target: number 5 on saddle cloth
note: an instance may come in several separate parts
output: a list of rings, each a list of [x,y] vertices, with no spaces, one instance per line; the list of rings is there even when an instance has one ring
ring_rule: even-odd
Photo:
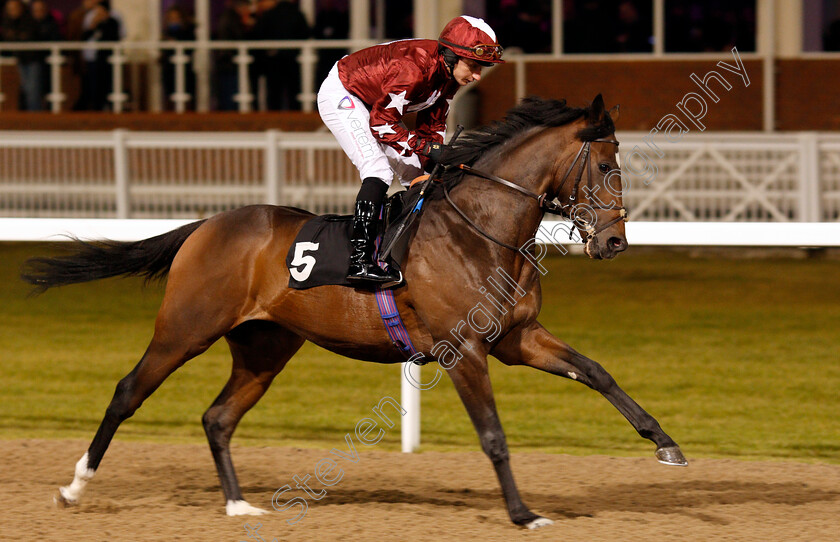
[[[359,287],[359,283],[352,283],[346,280],[352,251],[350,240],[352,229],[352,215],[336,215],[332,214],[314,217],[304,224],[287,253],[286,265],[290,272],[289,287],[295,289],[305,289],[325,285],[341,285]],[[386,202],[380,223],[380,233],[377,239],[377,259],[383,265],[399,271],[407,250],[412,230],[418,223],[416,219],[423,206],[416,205],[420,197],[421,187],[418,182],[411,189],[394,194]],[[379,246],[387,248],[387,254],[379,250]]]

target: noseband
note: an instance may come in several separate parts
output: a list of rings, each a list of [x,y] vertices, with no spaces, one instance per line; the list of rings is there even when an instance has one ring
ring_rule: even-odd
[[[628,214],[625,207],[616,208],[593,204],[590,198],[589,208],[600,210],[618,210],[618,216],[596,228],[594,224],[579,217],[573,216],[573,212],[569,212],[574,206],[577,199],[584,172],[587,171],[587,186],[592,187],[592,175],[590,165],[590,146],[592,142],[599,142],[610,143],[618,147],[619,141],[608,139],[597,139],[583,142],[572,163],[566,172],[557,190],[558,195],[580,161],[580,166],[576,174],[568,205],[564,206],[553,200],[549,200],[547,191],[539,195],[500,177],[477,170],[464,164],[454,166],[470,174],[501,184],[537,201],[540,209],[546,213],[562,216],[571,220],[583,233],[582,239],[584,243],[606,229],[619,222],[628,220]],[[472,221],[452,200],[449,194],[449,190],[444,186],[444,195],[449,203],[467,223],[481,235],[499,245],[515,251],[520,248],[501,241],[483,230]],[[570,231],[570,240],[572,235]]]

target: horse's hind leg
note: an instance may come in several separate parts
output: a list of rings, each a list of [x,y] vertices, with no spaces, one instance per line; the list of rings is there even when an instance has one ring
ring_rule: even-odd
[[[303,344],[304,339],[272,323],[260,321],[252,321],[239,326],[226,335],[233,357],[233,366],[231,376],[220,394],[203,416],[203,424],[218,472],[225,498],[227,515],[261,514],[266,512],[250,505],[243,498],[231,458],[229,448],[230,439],[238,423],[247,411],[262,397],[274,378]]]
[[[187,361],[205,351],[219,337],[197,341],[190,341],[188,334],[173,334],[168,328],[158,325],[152,341],[141,359],[131,372],[118,383],[113,397],[106,410],[105,415],[88,450],[76,464],[74,481],[68,486],[61,487],[55,500],[58,505],[72,505],[78,503],[86,485],[94,475],[119,425],[134,414],[146,398],[152,394],[168,376]]]
[[[678,445],[662,429],[656,419],[647,412],[622,390],[611,375],[598,363],[584,356],[552,335],[539,324],[534,321],[531,325],[511,332],[493,351],[493,355],[508,365],[525,365],[578,381],[601,393],[631,424],[641,436],[652,441],[657,445],[656,456],[661,463],[670,465],[685,466],[687,462]]]
[[[132,416],[140,406],[177,368],[206,350],[229,329],[224,322],[202,318],[200,307],[187,307],[181,302],[185,297],[181,296],[167,302],[166,296],[155,324],[155,334],[139,363],[119,382],[109,405],[88,450],[76,464],[75,476],[71,484],[60,488],[55,503],[62,506],[77,504],[87,484],[93,476],[120,424]]]

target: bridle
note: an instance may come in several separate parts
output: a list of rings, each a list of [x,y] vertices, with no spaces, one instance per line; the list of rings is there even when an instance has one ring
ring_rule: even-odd
[[[619,222],[628,220],[628,214],[625,207],[607,207],[600,204],[596,205],[590,200],[588,207],[594,210],[618,210],[618,215],[606,223],[596,227],[597,220],[593,223],[574,215],[569,209],[574,209],[585,170],[587,174],[587,186],[592,190],[592,176],[590,164],[590,146],[592,142],[601,142],[613,144],[618,147],[620,142],[610,139],[596,139],[583,142],[572,163],[566,172],[557,190],[558,195],[580,160],[580,166],[576,174],[568,205],[563,205],[553,200],[549,200],[548,192],[539,195],[512,182],[497,176],[477,170],[464,164],[448,167],[456,167],[467,173],[501,184],[537,201],[540,210],[546,213],[562,216],[572,220],[577,227],[583,231],[582,238],[584,243],[606,229]],[[505,248],[516,251],[520,248],[506,243],[486,232],[473,222],[451,199],[448,188],[444,185],[443,189],[446,200],[467,223],[482,236]]]

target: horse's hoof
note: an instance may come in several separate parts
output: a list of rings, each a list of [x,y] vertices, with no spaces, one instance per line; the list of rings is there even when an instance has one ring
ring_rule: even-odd
[[[53,501],[56,507],[62,509],[67,508],[78,505],[78,500],[72,500],[64,496],[61,489],[59,489],[59,492],[53,496]]]
[[[539,517],[525,524],[528,529],[533,530],[537,529],[554,524],[553,520],[543,517]]]
[[[682,453],[679,446],[664,447],[657,449],[655,454],[658,461],[662,464],[676,466],[687,466],[688,462]]]
[[[269,511],[252,506],[244,500],[238,500],[236,501],[227,501],[226,506],[226,514],[229,516],[254,515],[260,515],[267,514]]]

